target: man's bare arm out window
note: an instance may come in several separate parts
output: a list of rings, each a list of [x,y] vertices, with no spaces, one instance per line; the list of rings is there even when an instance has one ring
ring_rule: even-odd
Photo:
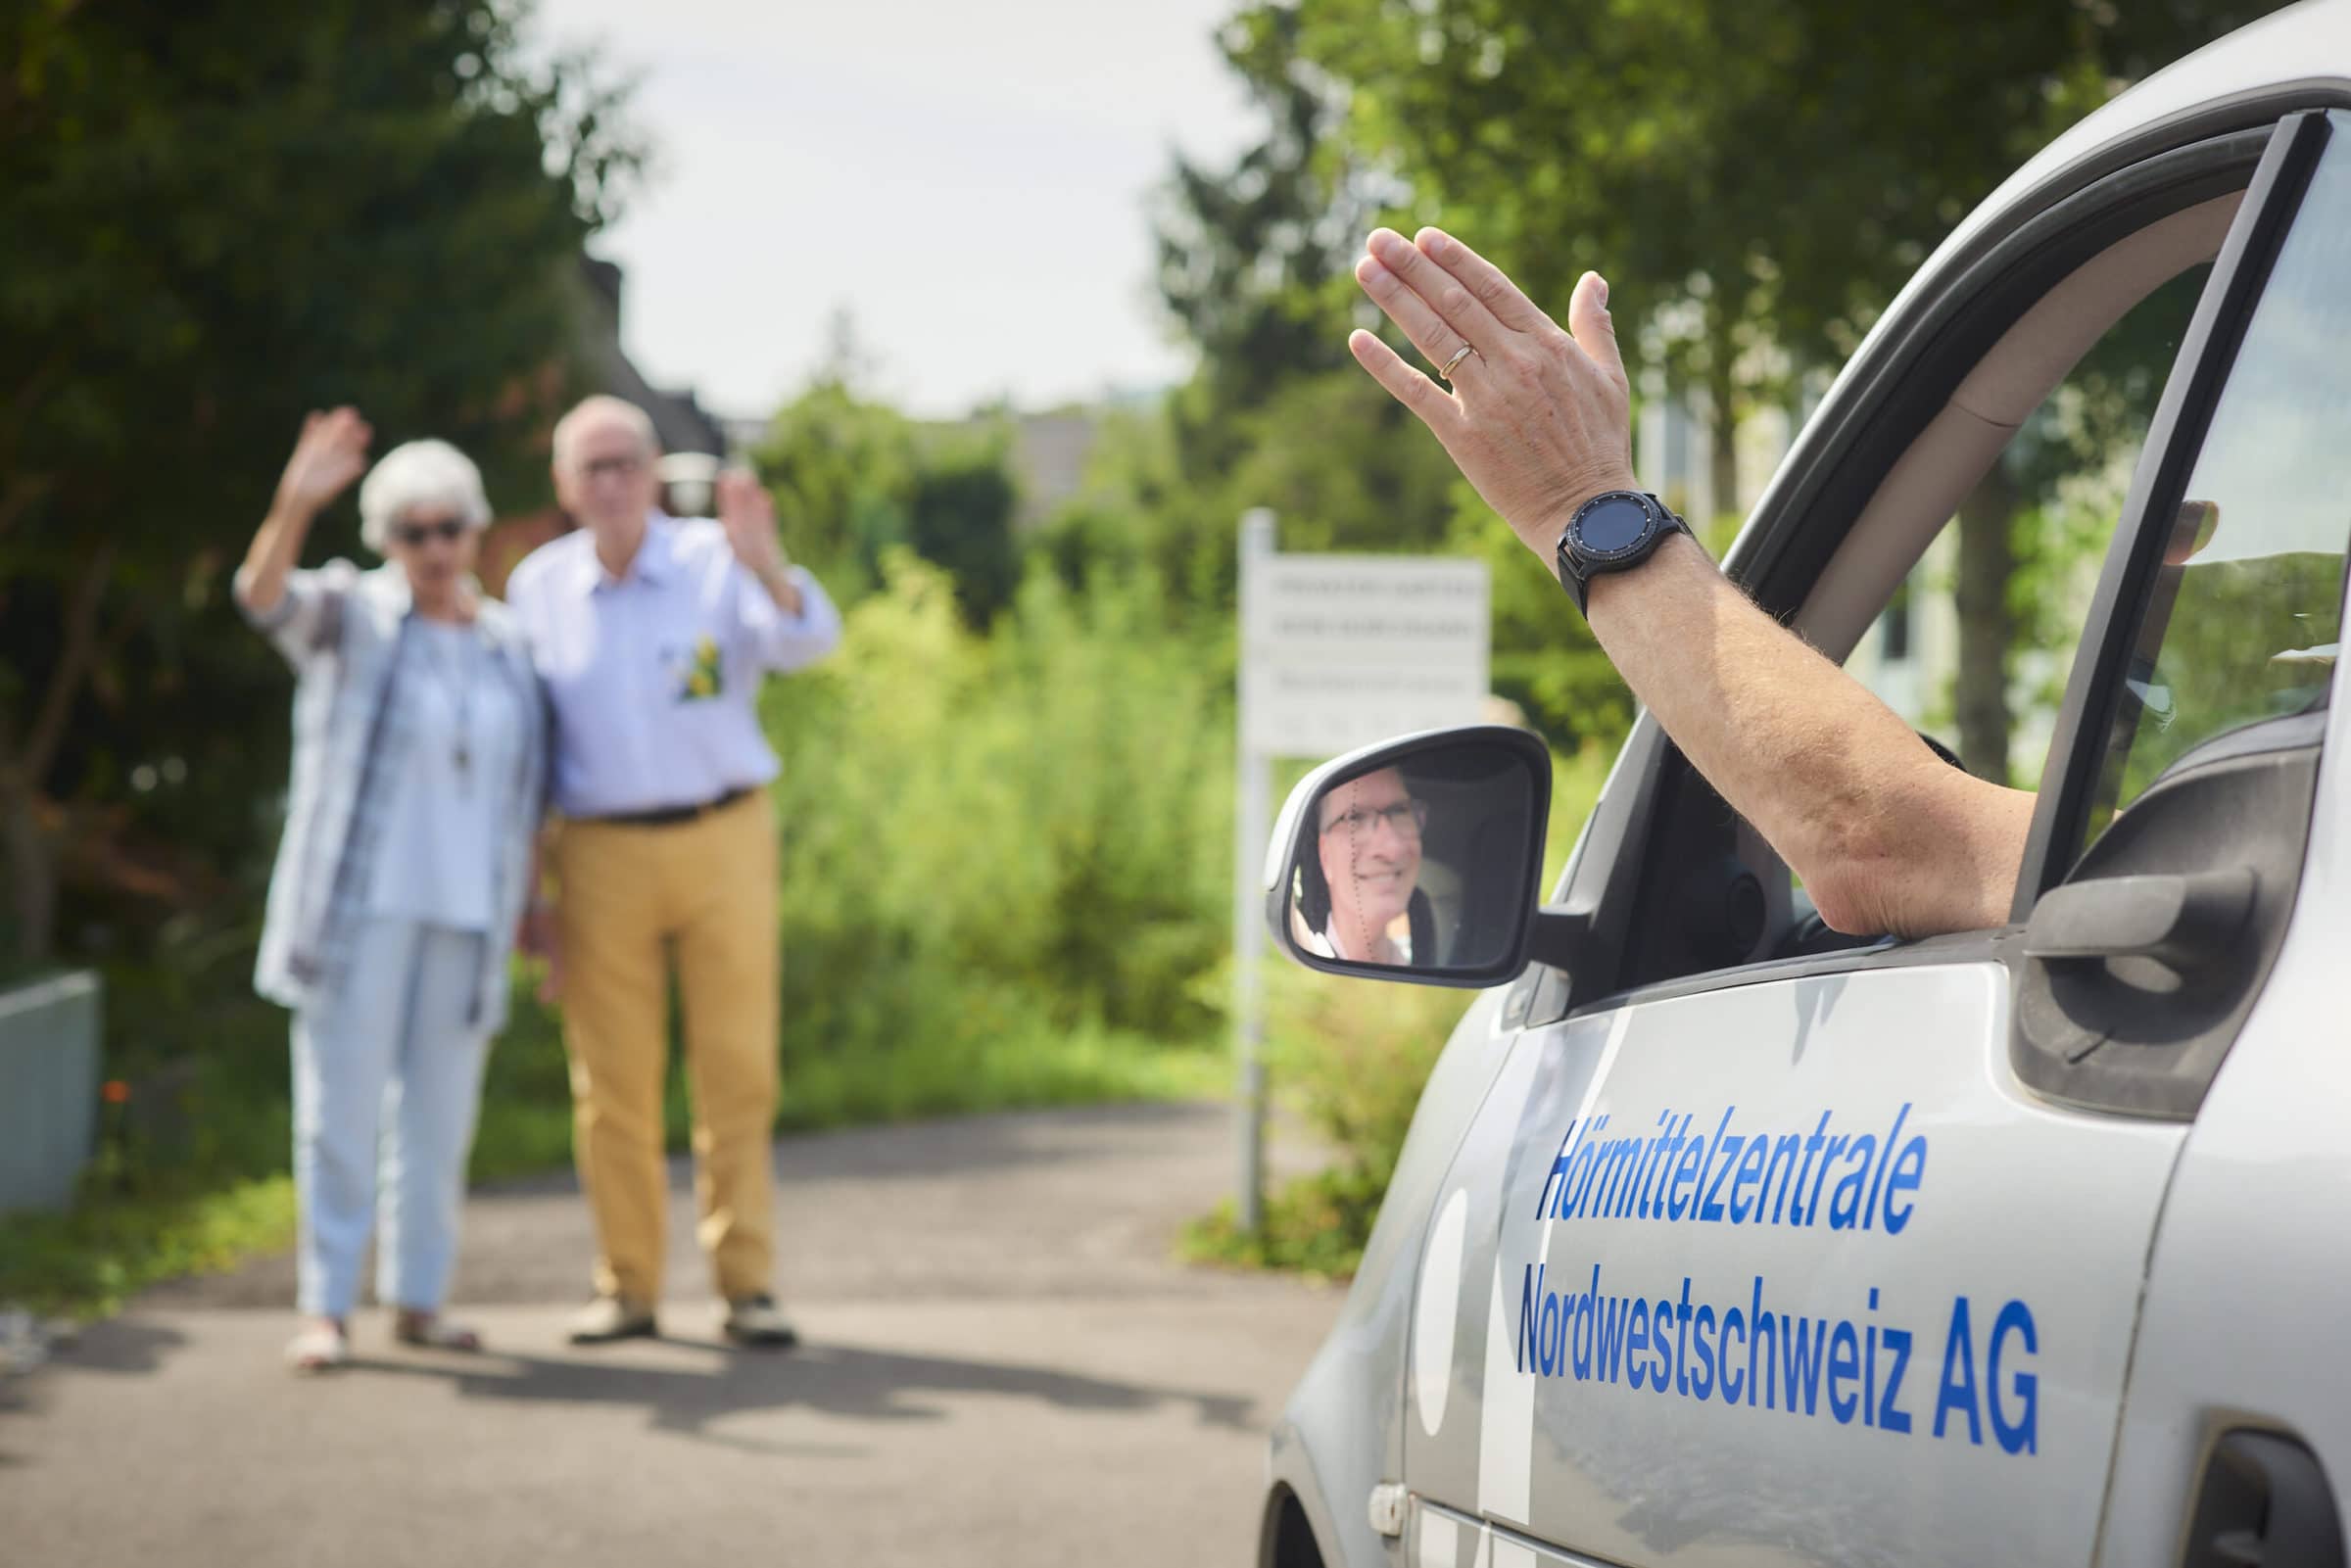
[[[1752,605],[1687,536],[1674,536],[1638,568],[1595,577],[1588,604],[1594,633],[1622,676],[1693,764],[1797,872],[1827,924],[1843,931],[1916,936],[2005,923],[2035,798],[1951,769],[1874,694]],[[1579,279],[1563,332],[1501,273],[1451,236],[1425,228],[1414,242],[1385,229],[1374,232],[1356,275],[1368,294],[1434,364],[1471,351],[1453,370],[1450,394],[1365,331],[1350,338],[1358,361],[1430,427],[1476,489],[1551,571],[1559,538],[1578,505],[1604,491],[1639,489],[1630,467],[1629,391],[1598,274]]]

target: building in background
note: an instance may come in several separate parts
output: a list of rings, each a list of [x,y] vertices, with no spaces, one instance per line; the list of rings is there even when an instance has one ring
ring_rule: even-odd
[[[919,427],[924,436],[941,441],[1001,435],[1006,440],[1006,457],[1019,497],[1015,530],[1026,533],[1040,527],[1060,505],[1080,492],[1088,459],[1098,440],[1106,408],[1096,404],[1075,404],[1035,413],[1016,413],[1001,408],[982,411],[960,420],[925,421]]]
[[[1020,497],[1017,526],[1027,531],[1039,526],[1063,503],[1078,494],[1101,428],[1101,411],[1093,407],[1074,407],[1014,418],[1010,455]]]

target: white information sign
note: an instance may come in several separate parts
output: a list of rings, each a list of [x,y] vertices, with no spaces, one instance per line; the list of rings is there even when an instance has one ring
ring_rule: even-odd
[[[1241,707],[1248,720],[1242,746],[1264,757],[1324,757],[1413,731],[1479,722],[1489,688],[1489,578],[1484,562],[1444,558],[1267,553],[1243,556]]]
[[[1239,1217],[1243,1229],[1254,1233],[1262,1221],[1265,1082],[1259,965],[1266,941],[1259,885],[1271,826],[1270,775],[1275,758],[1322,759],[1411,732],[1479,723],[1488,691],[1490,636],[1489,578],[1483,562],[1428,557],[1281,554],[1275,550],[1273,514],[1260,508],[1241,520],[1239,562],[1241,654],[1239,671],[1234,887],[1236,1053],[1239,1065]]]

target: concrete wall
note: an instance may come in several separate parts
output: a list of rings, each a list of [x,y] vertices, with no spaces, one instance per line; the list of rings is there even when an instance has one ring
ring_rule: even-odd
[[[76,1182],[91,1154],[96,1126],[100,1067],[100,988],[95,975],[77,972],[0,993],[0,1212],[23,1209],[63,1209],[71,1203]]]

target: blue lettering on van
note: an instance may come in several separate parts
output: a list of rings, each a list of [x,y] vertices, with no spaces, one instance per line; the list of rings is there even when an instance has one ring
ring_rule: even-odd
[[[1913,1106],[1905,1101],[1883,1130],[1833,1129],[1835,1112],[1822,1110],[1807,1132],[1733,1126],[1737,1107],[1724,1107],[1711,1132],[1691,1136],[1697,1116],[1664,1109],[1648,1130],[1611,1135],[1608,1113],[1571,1118],[1537,1195],[1535,1217],[1559,1222],[1610,1219],[1715,1224],[1761,1224],[1901,1233],[1910,1221],[1925,1175],[1929,1139],[1922,1131],[1903,1136]]]
[[[1881,1289],[1871,1286],[1860,1313],[1842,1316],[1790,1311],[1757,1274],[1744,1298],[1722,1303],[1693,1297],[1693,1279],[1684,1275],[1673,1296],[1608,1290],[1599,1262],[1571,1289],[1559,1291],[1542,1262],[1523,1270],[1513,1365],[1521,1374],[1617,1386],[1644,1394],[1787,1413],[1901,1437],[1912,1436],[1912,1330],[1881,1316]],[[1968,1296],[1951,1299],[1940,1356],[1925,1364],[1942,1368],[1930,1394],[1932,1437],[1983,1448],[1987,1431],[2005,1454],[2037,1456],[2039,1337],[2032,1308],[2020,1299],[2005,1302],[1983,1331]]]

